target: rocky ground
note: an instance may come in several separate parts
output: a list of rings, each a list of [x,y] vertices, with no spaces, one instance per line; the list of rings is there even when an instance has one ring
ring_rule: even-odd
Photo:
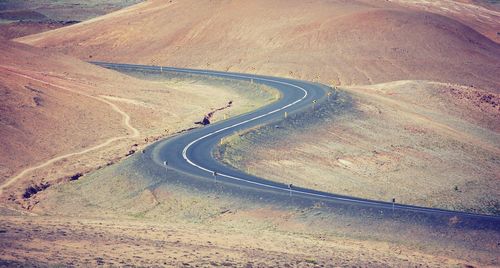
[[[354,87],[343,90],[339,97],[330,99],[332,112],[319,119],[320,110],[310,112],[306,124],[297,129],[293,117],[284,122],[279,130],[272,126],[230,138],[224,146],[221,158],[230,164],[254,174],[285,183],[342,194],[387,201],[395,198],[401,203],[491,214],[499,214],[500,172],[498,168],[500,114],[498,94],[464,86],[423,81],[401,81],[387,84]]]

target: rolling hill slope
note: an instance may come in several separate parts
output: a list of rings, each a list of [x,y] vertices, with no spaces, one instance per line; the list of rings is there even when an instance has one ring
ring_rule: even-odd
[[[22,38],[18,41],[78,56],[83,59],[152,64],[248,72],[285,76],[345,85],[376,83],[398,80],[431,80],[477,86],[483,88],[498,90],[499,82],[495,74],[499,72],[500,46],[467,25],[442,15],[405,8],[387,1],[328,1],[324,0],[302,1],[265,0],[251,1],[148,1],[96,19],[68,27]]]
[[[18,187],[2,193],[20,195],[29,184],[39,185],[43,181],[51,183],[64,177],[92,170],[99,166],[107,165],[123,157],[130,151],[137,151],[139,147],[163,135],[167,135],[193,126],[203,115],[217,107],[226,106],[228,101],[234,100],[234,104],[226,113],[238,113],[250,109],[263,98],[254,96],[250,97],[222,85],[215,86],[209,82],[196,81],[196,78],[174,81],[159,78],[153,79],[146,76],[131,76],[98,67],[75,58],[2,39],[0,43],[0,137],[0,192],[11,187]],[[222,115],[217,114],[213,120],[218,120]]]

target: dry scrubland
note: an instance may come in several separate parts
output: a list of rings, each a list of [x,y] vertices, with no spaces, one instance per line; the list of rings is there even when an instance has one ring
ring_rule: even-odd
[[[222,149],[223,153],[220,157],[229,164],[263,177],[299,186],[341,194],[388,201],[394,198],[402,203],[491,214],[500,214],[499,161],[500,127],[499,96],[478,89],[456,85],[422,81],[400,81],[384,84],[349,88],[345,89],[353,98],[342,96],[332,101],[337,106],[342,106],[344,101],[349,103],[349,111],[338,111],[330,116],[331,120],[325,121],[309,115],[311,123],[300,130],[286,122],[278,130],[273,126],[239,134],[227,139]]]
[[[14,0],[5,0],[0,2],[0,36],[6,39],[10,39],[51,30],[69,25],[105,14],[136,3],[140,2],[140,0],[107,0],[91,1],[69,0],[58,1],[42,0],[26,0],[22,1]]]
[[[213,120],[217,121],[224,117],[224,113],[229,116],[248,111],[270,100],[268,95],[247,94],[243,91],[218,82],[202,81],[195,77],[182,80],[160,79],[140,79],[97,67],[60,54],[43,52],[38,49],[6,41],[1,43],[0,87],[1,97],[1,137],[0,146],[1,152],[0,183],[11,182],[3,193],[3,199],[9,198],[9,203],[22,203],[26,207],[31,206],[32,200],[25,204],[21,196],[29,185],[42,186],[67,180],[76,173],[84,173],[112,163],[123,157],[131,151],[138,151],[146,144],[159,138],[194,126],[194,122],[202,119],[205,114],[217,108],[226,106],[230,100],[235,104],[229,109],[217,114]],[[16,180],[21,171],[44,164],[53,159],[57,160],[42,168],[24,173]],[[70,157],[58,158],[66,155]]]
[[[462,256],[450,257],[442,250],[438,253],[434,252],[423,252],[416,247],[384,242],[372,242],[319,232],[299,232],[295,226],[286,228],[293,231],[287,233],[279,223],[279,231],[261,227],[255,228],[257,224],[276,226],[275,222],[287,217],[290,212],[262,209],[258,209],[253,211],[238,213],[239,220],[231,220],[235,216],[223,217],[217,221],[230,221],[230,224],[201,224],[185,223],[181,224],[139,220],[95,219],[80,219],[61,217],[40,217],[36,220],[18,217],[5,217],[0,224],[2,241],[0,266],[35,266],[39,267],[68,266],[91,266],[188,267],[335,267],[343,266],[384,267],[390,266],[409,267],[419,266],[440,267],[467,267],[491,265],[491,261],[478,261],[477,252],[459,251]]]
[[[249,153],[237,164],[265,177],[270,174],[273,179],[346,194],[386,200],[396,197],[400,202],[488,213],[498,214],[499,97],[500,47],[498,43],[499,11],[497,4],[469,1],[294,1],[276,0],[241,2],[187,1],[148,1],[82,24],[19,39],[19,41],[87,59],[91,57],[106,60],[170,65],[269,74],[318,81],[342,86],[355,95],[356,108],[338,124],[325,124],[279,144],[259,147],[256,143],[243,145],[233,158]],[[144,28],[156,29],[149,34],[140,34]],[[365,84],[375,85],[380,90],[374,90]],[[172,25],[158,29],[157,24]],[[390,81],[407,81],[393,85]],[[392,92],[394,85],[398,87],[399,92]]]
[[[315,0],[306,2],[298,0],[218,1],[154,1],[149,1],[76,25],[17,39],[21,42],[74,55],[86,60],[90,58],[101,60],[202,68],[278,75],[344,85],[369,84],[401,80],[430,80],[478,86],[487,89],[499,90],[499,82],[496,74],[499,70],[500,49],[498,44],[475,30],[476,23],[492,29],[498,29],[498,8],[491,14],[481,9],[475,10],[477,19],[467,23],[454,20],[456,13],[442,13],[448,16],[407,8],[388,1],[337,1]],[[479,18],[489,23],[482,23]]]
[[[253,267],[268,266],[453,266],[499,266],[498,232],[457,230],[460,220],[450,219],[449,228],[435,229],[408,222],[381,221],[326,212],[320,206],[300,209],[239,199],[220,192],[200,191],[167,183],[160,183],[139,172],[135,165],[140,153],[107,167],[130,150],[142,149],[147,141],[190,127],[204,114],[237,99],[232,115],[255,108],[255,96],[228,89],[227,85],[199,80],[165,81],[138,74],[133,77],[89,65],[79,60],[98,60],[248,72],[305,79],[342,86],[343,103],[322,119],[306,114],[304,128],[292,131],[285,127],[234,138],[226,149],[226,160],[268,178],[324,190],[386,200],[395,197],[401,202],[498,214],[499,84],[498,5],[475,1],[332,1],[320,0],[194,1],[150,1],[68,27],[16,39],[37,48],[0,40],[1,146],[2,181],[26,167],[63,154],[80,151],[115,137],[124,137],[101,150],[54,163],[40,172],[30,173],[4,192],[3,201],[14,205],[10,193],[36,216],[23,216],[9,205],[0,209],[0,265],[81,265],[198,266],[220,265]],[[31,179],[65,181],[76,171],[88,171],[105,166],[74,181],[54,185],[26,200],[19,198]],[[15,37],[40,30],[20,25],[4,31],[2,36]],[[52,10],[64,20],[76,17],[72,10]],[[130,126],[124,125],[124,112],[130,116]]]
[[[139,154],[126,159],[120,163],[85,176],[79,180],[55,186],[39,194],[40,203],[31,210],[41,216],[33,217],[4,216],[0,222],[0,234],[3,242],[0,251],[4,263],[10,265],[36,263],[40,265],[112,265],[205,267],[210,266],[265,267],[312,267],[367,266],[373,267],[426,265],[435,267],[484,266],[498,264],[497,252],[498,233],[478,230],[470,231],[454,227],[460,220],[449,218],[449,225],[442,228],[429,228],[411,221],[380,220],[376,218],[351,216],[347,213],[333,212],[325,208],[319,203],[312,207],[288,207],[270,202],[251,201],[228,195],[224,184],[199,190],[166,181],[185,178],[180,174],[170,171],[166,180],[162,172],[160,178],[148,174],[149,159],[147,155]]]
[[[240,163],[241,168],[248,166],[265,178],[269,173],[275,179],[346,194],[386,200],[396,197],[400,202],[488,213],[498,213],[499,96],[500,45],[496,43],[499,13],[495,5],[443,1],[435,4],[422,1],[397,2],[381,1],[276,1],[241,2],[185,1],[149,1],[88,22],[49,32],[23,38],[19,41],[89,59],[157,64],[261,73],[298,78],[345,86],[373,84],[398,80],[409,81],[398,85],[400,91],[390,95],[393,84],[377,85],[382,90],[374,91],[367,87],[352,87],[349,91],[356,94],[360,113],[351,116],[345,124],[320,126],[318,130],[295,136],[293,142],[284,142],[274,149],[251,144],[237,154],[250,153],[245,159],[253,163]],[[144,27],[156,30],[142,35]],[[158,29],[157,24],[172,25]],[[320,138],[310,140],[310,135]]]
[[[3,0],[0,4],[0,20],[9,21],[29,21],[34,22],[79,21],[87,20],[91,18],[103,15],[117,10],[121,8],[141,2],[141,0],[89,0],[85,1],[75,0],[60,0],[56,1],[48,0],[25,0],[21,1],[15,0]]]

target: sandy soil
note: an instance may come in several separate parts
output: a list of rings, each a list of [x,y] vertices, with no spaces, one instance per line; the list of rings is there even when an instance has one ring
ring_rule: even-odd
[[[253,109],[259,104],[260,96],[247,96],[226,86],[215,86],[208,83],[197,83],[196,79],[184,81],[147,81],[100,68],[72,58],[5,41],[2,45],[2,60],[0,76],[2,94],[1,119],[2,126],[1,155],[1,175],[2,189],[6,188],[4,199],[7,195],[11,201],[19,200],[19,196],[29,184],[39,187],[68,179],[77,173],[86,172],[117,161],[131,151],[137,151],[146,144],[159,138],[191,127],[207,113],[213,109],[225,106],[232,100],[234,105],[225,112],[228,116]],[[224,118],[224,114],[216,114],[215,121]]]
[[[46,0],[26,0],[22,1],[12,0],[3,0],[0,4],[0,19],[15,21],[48,22],[49,21],[81,21],[103,15],[122,8],[128,6],[141,2],[141,0],[89,0],[85,1],[75,0],[60,0],[56,1]]]
[[[466,0],[445,0],[439,1],[417,0],[390,0],[404,6],[426,11],[451,17],[466,24],[471,26],[479,32],[498,43],[500,43],[500,35],[498,32],[498,21],[500,18],[500,2],[496,1]]]
[[[235,114],[255,108],[255,96],[246,96],[223,85],[198,81],[165,81],[126,76],[75,60],[101,60],[249,72],[299,78],[348,87],[354,107],[328,118],[329,122],[314,129],[288,131],[266,143],[268,135],[236,148],[242,167],[265,177],[314,188],[386,200],[395,197],[401,202],[498,214],[499,79],[498,11],[495,5],[478,5],[469,1],[383,1],[299,0],[215,1],[205,0],[167,1],[153,0],[67,27],[18,39],[39,49],[0,40],[0,170],[3,182],[20,171],[66,154],[84,151],[117,137],[127,137],[101,150],[59,161],[27,175],[5,193],[21,193],[28,184],[43,186],[43,182],[70,181],[54,185],[19,203],[29,210],[18,211],[0,205],[0,265],[158,266],[325,267],[347,266],[394,267],[421,266],[444,267],[499,266],[498,232],[455,229],[456,219],[450,219],[448,228],[437,229],[396,221],[377,221],[370,218],[355,218],[322,210],[320,205],[302,210],[233,198],[221,192],[198,191],[143,176],[131,162],[139,153],[123,159],[119,164],[109,165],[155,139],[192,126],[204,114],[237,99],[233,108],[223,113]],[[86,1],[85,9],[38,9],[41,13],[22,11],[18,15],[42,16],[72,21],[103,1]],[[96,170],[74,180],[69,181],[75,172]],[[30,31],[15,28],[10,38]],[[8,204],[24,200],[14,194]],[[138,129],[140,137],[132,140],[133,129]],[[213,119],[220,120],[225,115],[220,113]],[[130,118],[129,125],[124,124],[127,114]]]
[[[385,84],[353,87],[345,90],[353,95],[354,110],[343,114],[335,114],[329,121],[309,126],[302,130],[284,129],[280,131],[262,132],[255,131],[247,136],[232,139],[224,157],[230,163],[257,175],[286,183],[336,193],[388,201],[394,198],[402,203],[495,214],[500,213],[500,190],[499,186],[500,172],[498,161],[500,138],[500,98],[498,94],[461,86],[422,81],[401,81]]]
[[[0,37],[8,40],[24,36],[47,31],[63,27],[99,16],[122,8],[140,2],[135,0],[117,0],[95,1],[76,1],[72,0],[58,1],[52,1],[38,0],[34,1],[30,0],[26,1],[5,0],[0,3]]]
[[[7,40],[33,34],[55,29],[69,25],[65,23],[53,22],[46,23],[44,22],[11,22],[13,23],[0,24],[0,37]]]
[[[72,182],[52,187],[38,195],[40,201],[32,211],[40,216],[9,216],[5,210],[0,218],[0,236],[3,242],[0,246],[0,260],[7,264],[78,265],[88,266],[107,265],[163,266],[184,266],[305,267],[368,266],[374,267],[423,265],[432,267],[485,266],[498,264],[498,234],[485,231],[471,231],[449,228],[449,232],[423,226],[415,223],[402,223],[331,213],[318,207],[296,208],[239,199],[225,194],[223,188],[216,192],[192,189],[152,180],[140,174],[132,157],[119,164],[111,166]]]
[[[465,24],[449,17],[422,11],[417,8],[410,9],[389,1],[335,1],[315,0],[306,2],[297,0],[291,1],[282,0],[241,2],[217,2],[207,1],[149,1],[76,25],[19,39],[19,41],[77,56],[83,59],[89,58],[112,61],[146,63],[259,73],[321,81],[328,84],[354,85],[379,83],[400,80],[428,80],[473,85],[490,90],[498,90],[499,84],[497,76],[500,58],[500,45]],[[498,30],[498,21],[491,17],[495,23],[492,27]],[[478,8],[468,12],[484,12]],[[169,25],[169,27],[157,27],[157,25]]]
[[[122,221],[100,219],[96,220],[84,219],[46,217],[34,219],[23,217],[3,217],[0,223],[2,243],[0,250],[0,265],[12,266],[21,265],[103,266],[138,266],[161,267],[169,266],[184,267],[217,267],[221,266],[238,267],[314,267],[365,266],[375,267],[400,266],[458,267],[468,265],[474,266],[483,264],[462,259],[427,254],[414,249],[385,242],[369,242],[338,236],[266,230],[245,230],[217,225],[179,224],[137,221],[132,220]]]

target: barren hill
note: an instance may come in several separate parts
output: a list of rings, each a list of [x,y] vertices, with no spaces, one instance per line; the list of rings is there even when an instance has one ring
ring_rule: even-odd
[[[323,0],[301,1],[268,0],[248,1],[157,1],[145,2],[93,20],[60,29],[22,38],[18,41],[41,47],[53,49],[85,59],[155,64],[272,74],[345,85],[375,83],[406,79],[434,80],[444,82],[452,82],[496,90],[500,87],[496,73],[500,72],[500,45],[494,42],[463,23],[446,16],[402,7],[398,4],[385,1],[329,1]]]
[[[194,122],[216,107],[224,107],[230,99],[235,101],[229,112],[235,113],[259,102],[255,98],[251,101],[235,91],[226,88],[200,84],[192,85],[193,81],[178,81],[174,83],[162,80],[156,81],[136,78],[89,64],[72,57],[9,41],[1,40],[0,48],[0,193],[5,188],[15,185],[15,181],[23,181],[16,187],[24,189],[31,183],[39,185],[42,181],[51,182],[80,172],[84,172],[112,162],[160,135],[164,135],[194,126]],[[7,192],[20,194],[23,190]]]
[[[123,134],[127,131],[121,125],[121,116],[97,100],[83,94],[91,94],[95,87],[91,85],[84,85],[81,80],[88,79],[101,78],[100,82],[109,83],[112,79],[104,79],[105,75],[94,75],[96,68],[72,58],[58,55],[53,53],[47,54],[38,49],[3,40],[0,44],[0,89],[1,95],[0,132],[2,137],[0,141],[1,161],[1,172],[3,176],[11,175],[21,167],[29,165],[58,153],[76,149],[94,143],[96,139],[105,139],[117,134]],[[109,123],[101,120],[103,116],[109,118]],[[80,75],[79,82],[75,74],[76,69]],[[84,90],[82,94],[76,93],[80,90]],[[97,129],[101,133],[94,133]]]

